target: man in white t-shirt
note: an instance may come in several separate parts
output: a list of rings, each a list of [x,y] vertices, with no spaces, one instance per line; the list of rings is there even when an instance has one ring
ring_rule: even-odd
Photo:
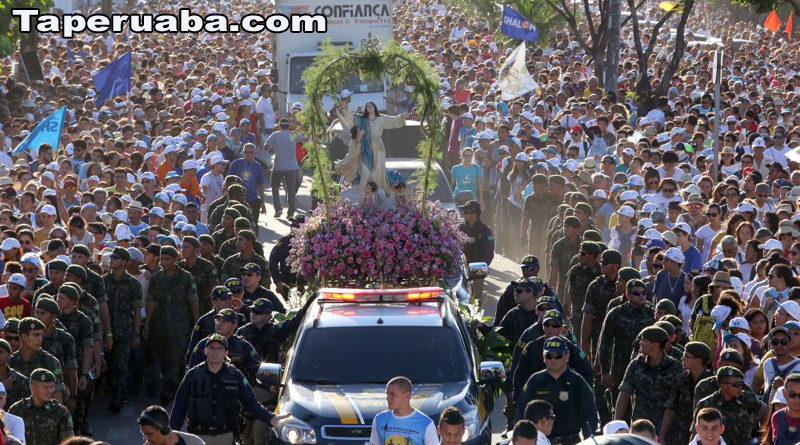
[[[20,417],[9,413],[4,410],[6,402],[6,390],[4,385],[0,382],[0,410],[2,410],[1,415],[7,431],[13,436],[21,441],[25,441],[25,427],[24,420]]]
[[[205,220],[208,218],[207,212],[210,205],[212,203],[223,194],[222,188],[224,180],[224,174],[226,163],[222,155],[216,155],[210,159],[211,166],[211,170],[205,173],[201,179],[200,183],[200,187],[205,200],[201,205],[201,211],[202,219]]]
[[[404,444],[409,445],[439,445],[439,437],[434,423],[428,416],[412,407],[410,403],[412,388],[412,382],[407,377],[394,377],[387,383],[386,390],[387,404],[389,409],[377,414],[373,420],[370,441],[370,445]]]

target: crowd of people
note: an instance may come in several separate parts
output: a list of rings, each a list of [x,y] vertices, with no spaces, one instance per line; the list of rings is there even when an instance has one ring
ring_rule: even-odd
[[[493,327],[510,341],[512,357],[504,388],[512,442],[573,444],[596,433],[638,432],[666,444],[784,444],[797,442],[800,419],[800,171],[794,149],[800,146],[800,69],[797,65],[798,43],[750,23],[734,23],[721,5],[697,4],[686,26],[691,38],[666,94],[649,110],[639,109],[632,91],[640,75],[657,87],[675,42],[669,31],[658,37],[647,73],[639,72],[631,25],[624,25],[616,92],[605,93],[589,55],[570,32],[553,29],[526,53],[528,68],[540,87],[508,101],[496,87],[501,65],[516,45],[499,38],[489,22],[454,7],[426,0],[394,2],[394,37],[404,49],[425,57],[441,78],[441,106],[444,113],[443,165],[463,210],[467,260],[490,262],[495,253],[520,262],[522,274],[498,298]],[[113,414],[144,389],[164,406],[147,407],[138,422],[148,443],[264,443],[267,427],[286,416],[267,411],[276,394],[248,384],[261,361],[276,362],[310,301],[292,319],[276,324],[270,314],[287,310],[283,296],[303,282],[287,266],[291,234],[267,252],[258,240],[259,218],[284,218],[295,226],[303,222],[295,197],[303,177],[303,104],[295,103],[283,117],[272,100],[273,51],[269,34],[84,34],[68,40],[42,34],[37,49],[46,80],[28,83],[17,80],[19,53],[0,61],[0,248],[1,252],[0,437],[5,443],[54,444],[75,435],[92,436],[88,408],[102,394]],[[353,125],[350,139],[360,142],[366,127],[395,128],[420,117],[411,85],[402,84],[387,91],[388,117],[368,105],[359,116],[346,106],[333,109],[331,117]],[[404,180],[384,172],[379,160],[365,170],[346,161],[335,169],[349,181],[367,175],[358,188],[366,205],[406,199]],[[133,70],[130,93],[96,105],[92,74],[130,50]],[[60,143],[12,153],[39,121],[63,105],[68,111]],[[724,47],[719,141],[715,141],[711,38]],[[235,0],[227,2],[192,2],[193,13],[223,12],[234,18],[265,7],[259,2]],[[443,442],[457,438],[458,412],[449,412],[435,431]],[[140,1],[136,12],[174,12],[182,3]],[[645,2],[640,13],[650,19],[665,13],[653,2]],[[388,149],[377,137],[371,147],[380,159]],[[264,189],[270,184],[274,211],[269,216]],[[390,384],[404,398],[410,382]],[[244,422],[236,400],[251,414]],[[345,104],[352,93],[344,90],[338,99]],[[720,142],[718,162],[711,147]],[[652,22],[641,22],[645,36]]]

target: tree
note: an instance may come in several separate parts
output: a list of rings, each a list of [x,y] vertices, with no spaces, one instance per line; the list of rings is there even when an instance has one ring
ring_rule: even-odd
[[[548,8],[544,8],[538,7],[533,1],[513,0],[507,0],[502,3],[512,8],[530,20],[536,26],[540,33],[539,37],[540,41],[548,38],[550,29],[554,26],[558,26],[559,22],[553,11]],[[488,21],[491,29],[499,29],[501,24],[502,14],[502,5],[493,0],[453,0],[453,3],[460,7],[469,16]]]
[[[800,0],[733,0],[734,4],[750,7],[760,14],[768,13],[772,10],[779,10],[789,8],[793,10],[795,15],[800,14]]]
[[[24,39],[29,38],[36,42],[35,32],[24,34],[20,33],[18,29],[18,22],[12,15],[12,9],[35,8],[42,13],[46,12],[54,5],[53,0],[0,0],[0,58],[5,57],[15,52],[17,48],[17,42]]]
[[[685,27],[694,5],[694,0],[683,0],[669,8],[653,27],[645,50],[642,45],[642,38],[638,20],[634,20],[632,26],[635,45],[638,61],[638,75],[636,80],[635,91],[638,97],[639,115],[643,115],[653,108],[657,98],[666,94],[671,84],[671,80],[678,68],[686,48]],[[648,75],[649,59],[655,48],[662,26],[677,14],[681,13],[676,29],[675,43],[668,62],[662,73],[658,87],[654,90]],[[627,0],[629,7],[633,8],[635,0]]]

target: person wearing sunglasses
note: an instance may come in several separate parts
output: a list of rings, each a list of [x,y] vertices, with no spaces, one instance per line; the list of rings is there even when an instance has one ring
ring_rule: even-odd
[[[619,394],[616,401],[615,414],[616,420],[622,420],[632,401],[632,419],[642,418],[651,419],[656,427],[656,431],[660,430],[664,405],[670,395],[674,383],[682,371],[681,363],[668,355],[665,351],[669,341],[669,333],[660,326],[649,326],[641,330],[640,337],[639,354],[629,365],[619,389]]]
[[[546,368],[543,358],[543,351],[546,340],[553,337],[560,337],[566,339],[569,356],[568,366],[575,371],[591,386],[594,381],[594,373],[591,365],[587,358],[573,341],[569,340],[571,334],[565,332],[565,325],[563,315],[557,310],[550,310],[544,313],[543,325],[544,335],[525,344],[518,358],[517,363],[512,365],[509,371],[513,384],[513,394],[516,399],[530,376]]]
[[[786,376],[795,372],[800,372],[800,360],[793,353],[797,348],[796,344],[800,342],[800,322],[791,321],[770,330],[768,343],[773,355],[765,355],[763,362],[763,381],[758,374],[754,377],[753,384],[754,390],[759,392],[768,393],[781,387]]]
[[[722,366],[715,372],[719,383],[719,389],[697,403],[696,413],[705,408],[716,408],[722,413],[725,420],[725,428],[722,433],[722,437],[726,443],[733,444],[750,443],[753,437],[752,431],[759,428],[767,418],[768,410],[767,405],[758,398],[754,393],[743,391],[744,383],[744,375],[740,369],[730,366]]]
[[[773,414],[771,419],[772,431],[772,443],[776,445],[790,443],[796,443],[800,442],[800,429],[791,426],[796,425],[800,425],[800,374],[790,374],[786,379],[783,386],[782,391],[785,398],[786,406]]]
[[[659,435],[667,443],[685,444],[689,442],[689,428],[692,423],[692,414],[694,406],[694,393],[697,383],[713,375],[709,368],[711,363],[711,349],[703,342],[688,342],[682,359],[683,371],[676,379],[670,391],[670,395],[664,405],[665,409],[662,425]]]
[[[516,402],[515,422],[523,419],[529,401],[536,399],[544,400],[553,406],[553,413],[560,421],[555,423],[549,437],[552,443],[567,445],[574,445],[580,441],[579,432],[585,437],[591,436],[597,428],[598,424],[597,412],[592,391],[588,383],[568,365],[570,357],[568,341],[562,337],[557,336],[545,339],[542,352],[546,369],[535,373],[527,380]]]

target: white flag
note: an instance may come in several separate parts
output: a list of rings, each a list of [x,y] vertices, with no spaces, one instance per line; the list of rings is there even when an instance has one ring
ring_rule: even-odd
[[[496,85],[498,89],[502,91],[500,99],[505,101],[513,99],[523,95],[539,87],[528,71],[526,60],[526,45],[524,40],[508,57],[503,64],[500,69]]]

